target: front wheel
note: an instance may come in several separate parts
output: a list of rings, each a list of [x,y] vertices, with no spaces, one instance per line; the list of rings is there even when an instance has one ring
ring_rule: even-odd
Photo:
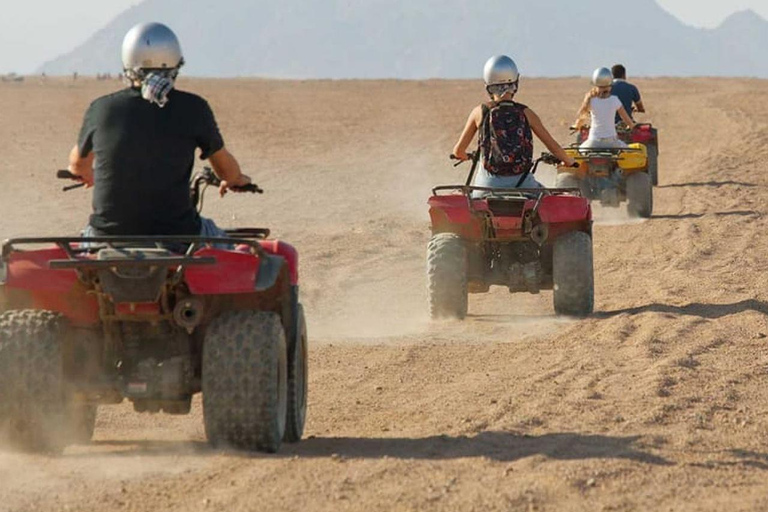
[[[592,238],[585,232],[570,232],[555,239],[553,254],[554,308],[557,314],[570,316],[585,317],[592,313],[594,308],[594,280]]]
[[[287,409],[287,358],[285,332],[279,316],[275,313],[258,311],[230,311],[222,314],[209,325],[204,339],[202,373],[203,409],[205,428],[209,442],[215,446],[231,446],[236,448],[274,453],[279,449],[285,433]]]
[[[653,189],[652,180],[649,174],[645,172],[637,172],[628,176],[626,182],[626,193],[628,202],[627,207],[628,213],[633,216],[644,218],[651,218],[653,207]]]
[[[427,252],[427,271],[430,314],[433,319],[442,318],[453,318],[462,319],[466,316],[468,308],[468,256],[465,242],[457,235],[450,233],[440,233],[433,236],[428,245]]]

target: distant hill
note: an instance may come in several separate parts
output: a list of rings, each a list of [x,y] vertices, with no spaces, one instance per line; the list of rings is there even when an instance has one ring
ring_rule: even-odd
[[[506,53],[514,57],[525,76],[562,76],[587,75],[597,66],[624,62],[633,76],[768,76],[768,22],[750,10],[734,14],[715,30],[688,27],[651,0],[620,2],[610,0],[318,0],[146,0],[121,14],[82,45],[42,65],[38,71],[54,74],[119,72],[121,38],[131,26],[142,21],[162,21],[179,34],[187,63],[184,74],[200,76],[254,76],[300,78],[448,78],[477,77],[485,60],[493,54]]]

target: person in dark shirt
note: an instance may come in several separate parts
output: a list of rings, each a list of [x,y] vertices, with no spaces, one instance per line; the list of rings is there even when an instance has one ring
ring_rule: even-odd
[[[85,236],[138,235],[188,235],[225,236],[211,220],[200,217],[190,199],[189,186],[196,150],[200,149],[200,158],[209,161],[214,171],[223,181],[219,193],[249,184],[251,179],[242,173],[236,159],[225,147],[211,108],[202,97],[174,89],[174,83],[183,62],[180,46],[174,33],[167,26],[157,23],[143,23],[132,28],[123,40],[122,57],[125,74],[131,85],[127,88],[95,100],[87,110],[77,143],[70,153],[70,171],[81,178],[88,187],[93,187],[93,210]]]
[[[638,88],[634,85],[626,81],[626,68],[621,64],[616,64],[611,68],[613,79],[611,94],[618,97],[627,113],[632,117],[633,112],[645,113],[645,109]],[[616,120],[617,124],[621,120],[617,113]]]

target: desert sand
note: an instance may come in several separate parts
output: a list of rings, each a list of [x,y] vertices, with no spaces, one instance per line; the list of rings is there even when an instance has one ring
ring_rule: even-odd
[[[484,98],[480,81],[352,81],[182,80],[178,87],[202,94],[213,106],[228,146],[267,194],[208,197],[205,213],[224,226],[265,226],[301,251],[301,293],[307,311],[311,345],[309,415],[305,441],[269,455],[215,451],[206,447],[199,401],[188,417],[136,415],[129,404],[100,408],[94,442],[52,457],[0,452],[0,511],[384,511],[629,511],[768,510],[768,266],[765,210],[768,199],[768,88],[762,80],[672,79],[637,80],[650,114],[641,117],[660,129],[660,186],[655,189],[655,214],[649,221],[630,220],[612,210],[597,209],[594,233],[596,314],[575,321],[554,316],[550,291],[537,296],[496,292],[471,297],[467,321],[431,323],[426,309],[425,248],[430,235],[426,202],[432,186],[461,182],[466,168],[453,169],[446,158],[472,107]],[[87,190],[62,193],[53,171],[64,166],[88,102],[121,86],[116,82],[29,79],[23,83],[0,83],[0,140],[5,141],[0,173],[0,236],[74,234],[85,224],[90,204]],[[523,79],[518,100],[534,108],[561,143],[570,141],[567,128],[589,83],[584,79],[541,80]]]

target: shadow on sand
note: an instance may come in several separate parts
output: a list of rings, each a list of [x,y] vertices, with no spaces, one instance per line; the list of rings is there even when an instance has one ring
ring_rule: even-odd
[[[748,299],[742,301],[730,304],[715,304],[693,303],[682,306],[675,306],[657,303],[631,308],[609,311],[605,311],[595,312],[593,316],[597,318],[607,318],[623,314],[635,315],[648,312],[663,313],[678,315],[695,316],[710,319],[716,319],[749,311],[753,311],[768,315],[768,303],[754,299]]]
[[[545,315],[537,314],[532,314],[528,315],[524,314],[467,314],[466,319],[470,321],[488,323],[520,323],[543,322],[567,322],[568,320],[553,313]]]
[[[653,215],[651,219],[668,219],[677,220],[684,219],[701,218],[708,215],[717,216],[755,216],[759,217],[761,216],[760,212],[752,210],[738,210],[736,211],[704,213],[692,213],[682,214],[660,215]]]
[[[636,445],[640,436],[617,437],[598,435],[583,435],[575,433],[560,433],[537,436],[522,435],[508,432],[487,431],[471,437],[442,435],[423,438],[388,438],[312,437],[297,444],[283,446],[279,454],[271,455],[217,450],[200,441],[190,442],[164,441],[100,441],[92,443],[95,451],[72,453],[65,456],[83,458],[154,456],[204,456],[227,455],[247,458],[276,457],[324,458],[341,457],[348,459],[378,459],[385,458],[427,460],[447,460],[477,457],[482,457],[497,461],[510,462],[539,454],[555,460],[616,459],[630,460],[655,465],[674,465],[671,461],[644,451]],[[119,448],[114,450],[107,450],[111,447]]]
[[[712,181],[702,182],[678,183],[662,185],[657,186],[656,188],[675,188],[698,187],[708,187],[719,188],[723,186],[728,186],[757,187],[758,185],[754,183],[734,181],[735,180],[717,181],[710,180]]]

